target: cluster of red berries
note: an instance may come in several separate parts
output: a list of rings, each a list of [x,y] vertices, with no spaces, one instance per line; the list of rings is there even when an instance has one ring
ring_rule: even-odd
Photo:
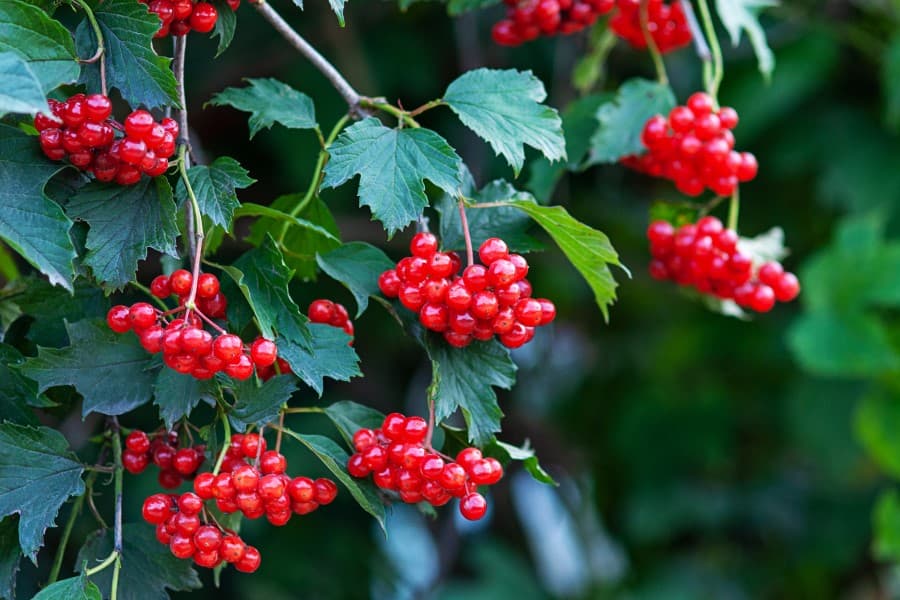
[[[419,313],[419,320],[426,329],[442,333],[446,341],[456,347],[466,347],[474,339],[485,341],[497,335],[501,343],[510,348],[522,346],[533,338],[535,327],[549,324],[556,317],[556,308],[550,300],[531,298],[532,286],[525,277],[530,266],[522,255],[510,254],[506,243],[498,238],[489,238],[480,247],[478,253],[483,265],[473,264],[464,269],[461,277],[457,275],[462,263],[455,253],[438,252],[438,241],[433,234],[424,232],[414,235],[410,245],[411,256],[404,258],[393,268],[381,274],[378,283],[384,296],[398,299],[406,308]]]
[[[693,286],[700,292],[735,301],[740,306],[758,312],[766,312],[772,309],[777,301],[788,302],[796,298],[800,290],[799,281],[793,273],[785,272],[780,263],[772,261],[764,263],[754,270],[753,259],[737,250],[738,236],[734,230],[724,228],[719,219],[707,216],[702,218],[695,224],[686,224],[676,229],[667,221],[653,221],[647,231],[653,259],[650,265],[650,275],[659,280],[673,280],[680,285]]]
[[[169,35],[176,36],[185,36],[192,30],[201,33],[207,33],[213,30],[218,18],[218,12],[213,4],[206,2],[195,2],[191,0],[138,0],[148,6],[148,10],[159,17],[161,25],[154,37],[159,38]],[[240,0],[227,0],[232,11],[237,10],[240,4]]]
[[[195,301],[197,310],[209,317],[215,319],[222,319],[226,317],[227,300],[224,294],[220,292],[220,282],[214,274],[202,273],[197,277],[197,291]],[[162,275],[156,277],[151,281],[150,291],[156,297],[164,300],[174,295],[178,296],[179,306],[183,306],[189,297],[193,284],[193,276],[188,270],[178,269],[168,276]]]
[[[261,561],[261,555],[255,547],[248,545],[234,532],[220,528],[217,524],[204,524],[201,520],[201,514],[205,517],[203,499],[193,492],[187,492],[179,496],[159,493],[149,496],[143,503],[142,514],[145,521],[156,526],[156,538],[162,544],[168,546],[173,555],[181,559],[192,559],[196,564],[203,567],[214,568],[225,562],[233,564],[239,572],[251,573],[257,570]]]
[[[662,0],[648,0],[646,9],[647,13],[646,29],[660,52],[666,53],[687,45],[691,42],[692,36],[681,2],[675,1],[668,5]],[[625,40],[634,48],[643,49],[647,47],[647,41],[642,26],[642,0],[616,0],[617,11],[609,22],[609,27],[616,35]]]
[[[493,26],[492,37],[495,43],[506,46],[517,46],[537,38],[541,35],[550,36],[558,34],[566,35],[580,31],[596,22],[599,17],[611,11],[615,5],[615,0],[504,0],[508,7],[506,18],[499,21]]]
[[[674,107],[667,118],[657,114],[646,122],[640,138],[648,153],[638,156],[632,155],[622,159],[622,163],[638,171],[672,180],[680,192],[690,196],[699,196],[707,187],[719,196],[731,196],[741,182],[751,181],[756,175],[759,168],[754,154],[734,151],[735,138],[731,130],[738,124],[738,114],[733,108],[723,107],[716,111],[711,97],[699,91],[689,97],[687,105]]]
[[[139,181],[142,173],[154,178],[164,174],[169,167],[169,159],[175,151],[179,128],[177,122],[167,117],[158,123],[146,110],[136,110],[129,114],[123,126],[111,119],[112,103],[104,94],[77,94],[62,102],[50,99],[48,103],[54,116],[50,117],[40,113],[35,116],[34,126],[40,133],[40,145],[45,155],[52,160],[68,159],[72,165],[84,171],[90,171],[100,181],[107,182],[115,180],[119,185],[133,185]],[[114,132],[124,129],[125,136],[117,139]]]
[[[204,454],[205,446],[201,445],[190,447],[178,448],[178,436],[176,432],[159,431],[152,437],[140,430],[133,430],[125,439],[125,450],[122,456],[123,467],[131,474],[140,474],[152,462],[159,467],[158,481],[163,488],[170,489],[178,488],[184,479],[193,477],[205,458]]]
[[[112,306],[107,315],[107,324],[114,332],[123,333],[132,330],[136,333],[143,348],[152,354],[162,352],[164,364],[181,374],[189,374],[198,379],[210,379],[219,371],[239,380],[246,380],[253,374],[254,366],[261,368],[271,367],[277,359],[277,349],[274,342],[259,337],[247,348],[239,336],[225,332],[219,328],[219,334],[215,337],[203,328],[203,318],[212,323],[199,308],[185,309],[184,305],[170,313],[186,310],[185,315],[167,322],[167,314],[146,302],[138,302],[129,307],[122,305]],[[194,284],[192,274],[184,270],[177,270],[168,277],[168,286],[162,286],[160,278],[154,279],[153,293],[158,296],[167,290],[182,297],[189,296]],[[219,296],[219,281],[213,274],[200,274],[196,286],[196,298],[209,301]]]
[[[317,299],[312,302],[308,309],[308,318],[312,323],[327,324],[339,328],[352,337],[354,334],[354,327],[347,310],[342,304],[325,299]],[[350,343],[352,346],[352,339]]]
[[[483,457],[478,448],[468,447],[459,452],[455,461],[439,454],[425,444],[429,425],[420,417],[407,417],[398,413],[387,414],[379,430],[360,429],[352,436],[356,452],[349,459],[347,470],[353,477],[362,478],[371,474],[374,484],[382,489],[396,491],[404,503],[416,503],[424,500],[434,506],[442,506],[455,497],[460,498],[459,512],[468,520],[477,520],[483,517],[487,509],[486,499],[476,491],[478,486],[495,484],[503,477],[503,468],[496,459]]]

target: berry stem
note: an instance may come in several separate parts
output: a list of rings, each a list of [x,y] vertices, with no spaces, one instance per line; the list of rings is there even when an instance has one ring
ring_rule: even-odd
[[[704,67],[711,63],[712,58],[711,53],[699,24],[692,6],[689,0],[677,0],[681,6],[685,15],[686,20],[697,55],[704,63]]]
[[[193,312],[205,322],[221,334],[225,334],[229,332],[221,327],[200,311],[196,310]]]
[[[414,117],[430,109],[435,108],[444,104],[443,99],[436,99],[419,106],[419,107],[408,112],[409,117]]]
[[[230,444],[232,435],[229,421],[220,403],[219,406],[219,415],[222,421],[225,436],[224,437],[222,447],[216,461],[213,471],[213,475],[218,475],[225,456]]]
[[[313,64],[326,78],[338,92],[348,105],[351,113],[357,113],[360,106],[360,95],[347,81],[338,70],[301,36],[264,0],[250,1],[256,9],[275,29],[291,45]]]
[[[648,25],[649,19],[649,0],[641,0],[639,13],[641,30],[656,71],[658,80],[661,85],[668,85],[668,79],[664,61],[655,40],[650,33]]]
[[[150,290],[145,286],[136,281],[128,282],[133,287],[139,290],[149,297],[153,302],[158,305],[163,312],[170,310],[163,300],[154,296]]]
[[[320,407],[314,407],[298,407],[288,408],[284,410],[284,414],[290,414],[313,413],[324,413],[325,411]]]
[[[734,192],[731,197],[729,205],[729,210],[727,224],[727,228],[736,232],[737,230],[740,206],[739,187],[736,187]]]
[[[432,364],[432,382],[429,386],[427,392],[428,418],[428,426],[426,436],[423,443],[426,448],[432,449],[432,440],[435,427],[435,398],[437,391],[437,385],[440,379],[436,362]]]
[[[195,233],[192,241],[193,251],[192,283],[190,292],[185,304],[187,311],[185,318],[187,318],[189,312],[195,308],[195,302],[199,280],[200,268],[203,250],[204,231],[201,213],[197,199],[187,174],[187,144],[179,146],[179,157],[181,161],[179,165],[179,171],[191,204],[191,211],[186,211],[192,215],[195,228]]]
[[[49,585],[57,581],[60,571],[67,544],[76,519],[80,514],[84,504],[85,496],[90,493],[91,485],[98,475],[97,471],[93,471],[89,473],[85,482],[86,488],[85,494],[83,494],[76,499],[72,507],[64,528],[54,557],[54,561],[49,575],[46,584]]]
[[[183,139],[183,145],[187,146],[189,155],[191,151],[189,137],[188,113],[186,96],[185,75],[185,69],[187,36],[176,36],[174,39],[174,50],[173,71],[176,81],[178,100],[180,105],[179,114],[179,127],[180,135]],[[189,160],[180,153],[179,160],[184,161]],[[189,163],[186,167],[190,167]]]
[[[120,556],[123,548],[122,537],[122,511],[123,489],[123,475],[122,448],[118,419],[114,416],[110,418],[112,427],[112,444],[115,468],[114,481],[115,504],[114,523],[114,551]],[[114,576],[112,597],[115,598],[115,590],[117,569]]]
[[[280,412],[277,432],[276,439],[275,451],[279,453],[281,446],[283,434],[282,430],[284,426],[285,413],[284,409],[287,405],[285,404],[282,411]]]
[[[707,0],[698,0],[698,5],[703,26],[706,34],[706,39],[712,52],[713,62],[711,75],[709,72],[708,61],[704,67],[704,73],[705,85],[709,94],[712,98],[716,107],[718,107],[718,90],[723,78],[723,61],[721,49],[719,45]]]
[[[361,107],[376,109],[389,114],[397,118],[401,126],[405,125],[415,128],[421,128],[420,124],[412,117],[411,113],[402,109],[398,108],[387,102],[382,98],[361,98],[359,102]]]
[[[458,198],[458,206],[460,217],[462,230],[464,237],[466,249],[467,266],[472,266],[474,263],[474,255],[470,230],[468,223],[463,197],[460,195]]]
[[[99,65],[101,86],[101,92],[105,97],[107,94],[107,88],[105,64],[105,47],[103,35],[95,16],[92,10],[85,0],[73,0],[84,12],[90,24],[97,41],[97,49],[94,55],[89,59],[78,61],[85,63],[91,63],[99,61]]]

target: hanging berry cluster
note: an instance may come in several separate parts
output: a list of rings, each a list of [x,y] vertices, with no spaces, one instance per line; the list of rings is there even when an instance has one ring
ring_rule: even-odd
[[[349,316],[347,309],[341,304],[325,299],[317,299],[312,302],[308,309],[308,318],[312,323],[327,324],[339,328],[352,337],[354,334],[354,326]]]
[[[506,243],[498,238],[489,238],[480,247],[478,253],[483,265],[473,264],[464,269],[461,277],[457,276],[461,263],[455,253],[437,252],[438,242],[433,234],[423,232],[415,235],[410,244],[411,255],[398,262],[396,268],[383,272],[378,283],[383,294],[390,298],[398,298],[406,308],[419,313],[419,320],[425,328],[442,334],[447,342],[456,347],[466,347],[474,339],[486,341],[497,335],[501,343],[510,348],[522,346],[533,338],[535,327],[549,324],[556,317],[556,308],[550,300],[531,298],[532,286],[525,277],[530,269],[525,258],[517,254],[510,254]]]
[[[213,319],[225,319],[228,300],[220,290],[220,283],[215,275],[207,273],[200,273],[198,278],[195,302],[198,311]],[[183,306],[189,297],[193,282],[193,276],[188,270],[178,269],[168,276],[162,275],[156,277],[151,281],[150,291],[155,297],[165,300],[174,295],[178,297],[179,306]]]
[[[692,37],[681,2],[677,1],[667,4],[661,0],[648,0],[646,4],[647,18],[646,29],[660,53],[667,53],[687,45],[691,42]],[[610,20],[609,27],[619,37],[625,40],[635,49],[646,49],[647,41],[641,24],[642,0],[616,0],[617,11]]]
[[[164,312],[145,302],[138,302],[129,307],[122,305],[112,306],[107,315],[107,323],[114,332],[123,333],[133,330],[137,334],[142,347],[150,353],[162,352],[164,364],[181,374],[189,374],[198,379],[210,379],[219,371],[239,380],[249,379],[255,368],[271,367],[278,357],[275,342],[258,337],[248,349],[239,336],[226,332],[212,322],[209,317],[198,308],[187,310],[184,304],[172,311]],[[219,295],[219,283],[217,278],[210,274],[199,274],[196,295],[198,299],[212,300]],[[183,298],[186,290],[189,295],[193,282],[193,276],[185,270],[177,270],[168,278],[169,290]],[[214,336],[202,327],[204,320],[216,328],[218,335]],[[162,294],[165,289],[158,277],[153,292]],[[184,311],[186,316],[167,320],[171,313]]]
[[[690,96],[686,106],[676,106],[669,114],[668,118],[657,115],[648,120],[642,131],[641,140],[649,152],[639,156],[629,156],[622,159],[622,163],[631,168],[647,174],[672,180],[680,192],[690,196],[698,196],[707,188],[720,196],[732,196],[740,183],[752,180],[757,174],[758,166],[755,156],[748,152],[738,152],[734,150],[735,139],[731,130],[738,124],[738,113],[730,107],[723,107],[716,111],[711,97],[707,93],[699,92]]]
[[[168,35],[175,36],[184,36],[193,31],[200,33],[207,33],[213,30],[218,19],[218,12],[213,4],[206,2],[195,2],[191,0],[138,0],[148,6],[148,10],[158,16],[161,22],[160,28],[154,36],[156,38],[161,38]],[[228,4],[231,10],[236,11],[240,4],[240,0],[228,0]]]
[[[408,417],[398,413],[387,414],[379,430],[359,429],[352,438],[356,451],[348,461],[348,472],[359,479],[371,474],[374,484],[384,490],[396,491],[404,503],[416,503],[425,501],[434,506],[442,506],[455,497],[460,498],[459,511],[467,520],[479,520],[487,511],[487,501],[477,491],[478,486],[495,484],[503,477],[503,468],[495,458],[483,458],[479,449],[472,447],[464,448],[454,461],[435,452],[426,443],[428,425],[424,418],[414,416]]]
[[[178,448],[178,433],[161,430],[151,437],[142,430],[134,430],[125,438],[125,450],[122,456],[123,467],[132,474],[140,474],[152,462],[159,467],[158,481],[163,488],[170,489],[177,488],[183,480],[192,478],[204,460],[205,445]]]
[[[115,132],[124,128],[111,119],[112,105],[108,97],[102,94],[77,94],[62,102],[51,99],[47,101],[55,118],[38,113],[34,120],[34,126],[40,133],[40,146],[45,155],[52,160],[62,160],[68,157],[70,163],[81,170],[93,173],[97,180],[107,182],[115,180],[119,185],[133,185],[139,181],[142,173],[152,177],[162,176],[169,167],[169,159],[175,151],[179,128],[173,119],[165,118],[159,123],[146,110],[136,110],[129,114],[124,123],[125,137],[116,139]]]
[[[778,262],[766,262],[755,269],[752,259],[738,250],[738,235],[734,230],[724,228],[718,219],[709,216],[701,219],[695,224],[686,224],[676,229],[667,221],[655,221],[650,224],[647,233],[653,258],[649,268],[651,276],[659,280],[672,280],[680,285],[692,286],[702,293],[711,294],[721,299],[733,299],[739,306],[758,312],[766,312],[772,309],[777,301],[789,302],[799,294],[800,286],[795,274],[785,272]]]

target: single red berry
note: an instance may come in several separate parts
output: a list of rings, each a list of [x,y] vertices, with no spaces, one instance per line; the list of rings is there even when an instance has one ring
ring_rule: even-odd
[[[140,430],[134,430],[125,438],[125,445],[127,449],[139,454],[144,454],[148,452],[150,448],[150,440],[146,433]]]
[[[253,573],[258,569],[261,561],[261,556],[258,550],[254,546],[246,546],[243,554],[239,560],[233,563],[237,571],[247,573]]]
[[[214,484],[216,477],[212,472],[205,472],[197,475],[193,483],[194,492],[203,500],[209,500],[215,498]]]
[[[487,504],[483,496],[477,493],[470,493],[463,497],[460,503],[460,512],[462,516],[468,520],[479,520],[484,516],[487,510]]]
[[[321,323],[326,324],[330,322],[334,314],[335,309],[335,305],[332,301],[324,299],[319,299],[314,301],[309,305],[308,314],[310,320],[315,323]]]
[[[232,480],[232,477],[230,473],[221,473],[214,479],[213,486],[214,497],[217,499],[231,499],[236,495],[237,491]]]
[[[390,269],[380,274],[378,281],[379,288],[384,295],[389,298],[395,298],[399,293],[402,283],[395,269]]]
[[[117,333],[124,333],[128,331],[133,327],[129,315],[129,308],[123,305],[115,305],[107,312],[107,323],[111,330]]]
[[[219,279],[214,275],[210,273],[204,273],[199,275],[198,279],[197,292],[198,297],[206,299],[212,298],[218,294],[220,289]]]
[[[153,494],[145,499],[142,508],[142,516],[148,523],[157,525],[165,522],[172,515],[174,506],[171,498],[166,494]]]
[[[784,272],[773,287],[775,294],[777,300],[781,302],[788,302],[796,298],[800,291],[800,284],[797,278],[792,272]]]
[[[507,258],[508,254],[508,246],[504,241],[498,238],[489,238],[480,245],[478,252],[479,257],[484,265],[489,265],[496,260]]]
[[[267,445],[265,438],[255,433],[250,433],[243,436],[241,443],[241,451],[246,458],[255,459],[266,451]]]
[[[183,448],[178,450],[173,458],[173,468],[180,474],[184,476],[189,476],[196,472],[202,460],[202,455],[192,448]]]
[[[171,295],[172,292],[170,286],[168,277],[164,275],[159,275],[152,280],[150,288],[152,294],[157,298],[164,299]]]
[[[420,232],[413,237],[410,243],[410,251],[412,255],[425,259],[428,259],[436,253],[438,248],[438,241],[435,235],[428,232]]]
[[[428,454],[423,459],[420,465],[420,472],[425,479],[432,480],[437,480],[441,475],[446,462],[437,454]]]
[[[276,499],[281,497],[285,490],[285,484],[280,476],[275,474],[268,474],[260,477],[257,486],[257,491],[261,499],[265,502]]]
[[[200,33],[208,33],[214,28],[218,15],[217,9],[211,4],[204,2],[198,2],[193,6],[193,11],[190,17],[190,25],[192,29]]]
[[[356,431],[353,436],[352,441],[354,446],[357,451],[362,452],[377,444],[377,441],[375,433],[372,429],[365,428]]]
[[[259,464],[261,472],[265,474],[281,474],[285,472],[287,468],[287,459],[280,453],[273,450],[269,450],[261,453]]]
[[[405,416],[399,413],[390,413],[385,418],[382,424],[381,429],[382,432],[388,439],[396,441],[402,439],[406,418]]]
[[[386,468],[388,464],[388,453],[384,448],[378,445],[374,445],[361,452],[365,463],[371,471],[380,471]]]
[[[187,492],[179,496],[177,503],[178,509],[182,514],[193,515],[199,514],[203,506],[203,499],[198,495],[192,492]]]
[[[515,306],[515,314],[518,321],[526,326],[537,326],[541,324],[542,320],[542,304],[536,299],[529,298],[520,300]]]
[[[243,541],[236,535],[227,535],[222,537],[219,549],[219,553],[222,559],[229,563],[233,563],[237,562],[243,557],[246,547]]]
[[[263,338],[258,338],[253,343],[250,350],[252,362],[258,367],[265,367],[273,365],[277,358],[277,348],[274,342]]]
[[[465,469],[457,463],[453,462],[445,465],[438,480],[441,485],[448,491],[463,489],[466,483],[467,475]]]
[[[129,450],[125,450],[122,455],[123,468],[132,474],[139,474],[145,470],[149,463],[149,456],[145,453],[139,453]]]
[[[365,477],[372,471],[367,465],[363,456],[359,453],[354,453],[348,461],[347,468],[349,474],[354,477],[359,478]]]
[[[202,551],[198,547],[193,556],[194,563],[201,567],[212,568],[216,567],[221,561],[217,550],[207,551]]]
[[[213,341],[213,351],[216,356],[228,364],[236,360],[242,355],[243,347],[243,342],[237,335],[225,333],[219,336]]]
[[[337,485],[332,480],[325,478],[317,478],[314,482],[315,501],[320,505],[326,505],[331,503],[336,498],[338,491]]]
[[[129,310],[129,318],[134,329],[139,330],[145,329],[157,323],[157,310],[148,303],[140,302],[134,304]]]
[[[763,284],[759,284],[755,289],[750,299],[750,308],[755,311],[760,312],[768,312],[774,307],[776,300],[775,293],[773,289],[767,285]]]
[[[482,460],[482,453],[478,448],[472,447],[467,447],[459,452],[456,457],[456,462],[460,464],[467,472],[471,470],[472,465]]]
[[[178,269],[169,276],[169,283],[172,293],[182,296],[189,294],[193,283],[193,276],[189,271],[182,269]]]
[[[255,468],[249,465],[241,465],[234,469],[231,474],[231,479],[235,490],[239,493],[251,493],[256,491],[259,479],[259,473]]]
[[[417,416],[413,416],[405,418],[403,429],[402,440],[407,443],[416,444],[423,442],[427,434],[428,428],[428,424],[426,420]]]
[[[169,546],[173,555],[181,559],[186,559],[192,557],[196,549],[191,536],[179,534],[176,534],[172,536]]]
[[[427,267],[428,273],[432,278],[445,278],[451,276],[454,272],[453,266],[453,261],[449,254],[437,252],[428,259]]]
[[[287,486],[287,491],[293,501],[298,502],[305,503],[313,501],[316,495],[314,482],[310,478],[304,477],[294,477]]]
[[[687,105],[690,109],[698,118],[711,112],[713,108],[713,103],[712,98],[707,94],[702,92],[698,92],[693,94],[688,98]]]
[[[126,136],[135,140],[143,140],[145,136],[149,133],[155,123],[153,116],[146,110],[139,109],[134,111],[127,116],[125,120],[124,125]]]

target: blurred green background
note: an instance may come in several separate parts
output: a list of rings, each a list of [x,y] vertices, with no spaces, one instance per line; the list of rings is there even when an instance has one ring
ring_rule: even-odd
[[[252,577],[226,570],[219,590],[204,572],[205,589],[173,598],[456,599],[620,598],[645,600],[777,598],[900,598],[900,583],[891,561],[900,558],[900,501],[886,493],[900,474],[900,138],[900,1],[783,2],[762,19],[778,62],[770,85],[761,78],[748,43],[733,48],[720,28],[727,59],[722,101],[739,110],[738,147],[755,153],[761,166],[759,178],[742,187],[741,234],[753,236],[780,225],[791,252],[784,266],[801,274],[802,299],[746,322],[711,313],[670,285],[650,280],[644,231],[652,201],[678,198],[671,185],[607,166],[564,176],[551,199],[609,236],[634,278],[617,273],[622,287],[606,325],[586,285],[555,248],[532,257],[532,282],[560,306],[555,326],[514,355],[520,367],[518,385],[500,398],[507,417],[501,439],[518,444],[529,438],[560,487],[541,486],[515,467],[492,492],[490,515],[480,524],[462,523],[452,506],[432,519],[407,506],[391,510],[387,539],[345,493],[332,505],[277,529],[252,522],[243,531],[263,552],[262,568]],[[304,13],[284,1],[273,4],[362,91],[413,107],[436,97],[462,71],[481,66],[532,69],[546,84],[551,104],[561,109],[576,97],[571,71],[588,46],[585,35],[543,40],[510,51],[490,42],[490,25],[504,13],[499,5],[452,20],[441,3],[416,3],[403,14],[393,3],[353,0],[346,6],[347,28],[341,29],[322,0],[307,0]],[[275,76],[313,97],[322,128],[330,128],[346,107],[321,76],[271,31],[250,6],[241,6],[235,43],[213,64],[214,43],[191,35],[188,84],[191,121],[203,156],[234,156],[260,181],[242,194],[242,200],[263,203],[306,188],[318,147],[313,134],[278,128],[260,133],[248,144],[245,114],[226,108],[202,107],[212,94],[247,77]],[[327,387],[324,402],[349,399],[379,408],[422,414],[430,370],[418,346],[376,305],[357,322],[356,344],[366,378]],[[458,125],[447,110],[425,114],[423,123],[445,135],[469,164],[479,184],[512,174],[486,145]],[[343,237],[380,244],[394,258],[402,257],[408,234],[386,243],[383,230],[355,206],[354,185],[321,195],[336,215]],[[610,54],[601,84],[610,90],[632,76],[654,77],[648,56],[620,44]],[[680,101],[700,87],[700,65],[691,48],[666,57],[670,78]],[[323,296],[353,304],[346,290],[324,277],[293,289],[300,306]],[[138,520],[141,499],[156,489],[151,470],[126,482],[126,520]],[[59,530],[50,530],[39,570],[26,563],[18,584],[23,598],[44,577]],[[287,445],[292,471],[325,474],[302,449]],[[150,408],[122,420],[126,426],[153,427],[155,414]],[[330,431],[327,423],[305,415],[293,423],[296,429]],[[89,530],[76,530],[67,565]],[[241,252],[241,242],[227,239],[222,254]],[[527,187],[528,170],[515,185]]]

